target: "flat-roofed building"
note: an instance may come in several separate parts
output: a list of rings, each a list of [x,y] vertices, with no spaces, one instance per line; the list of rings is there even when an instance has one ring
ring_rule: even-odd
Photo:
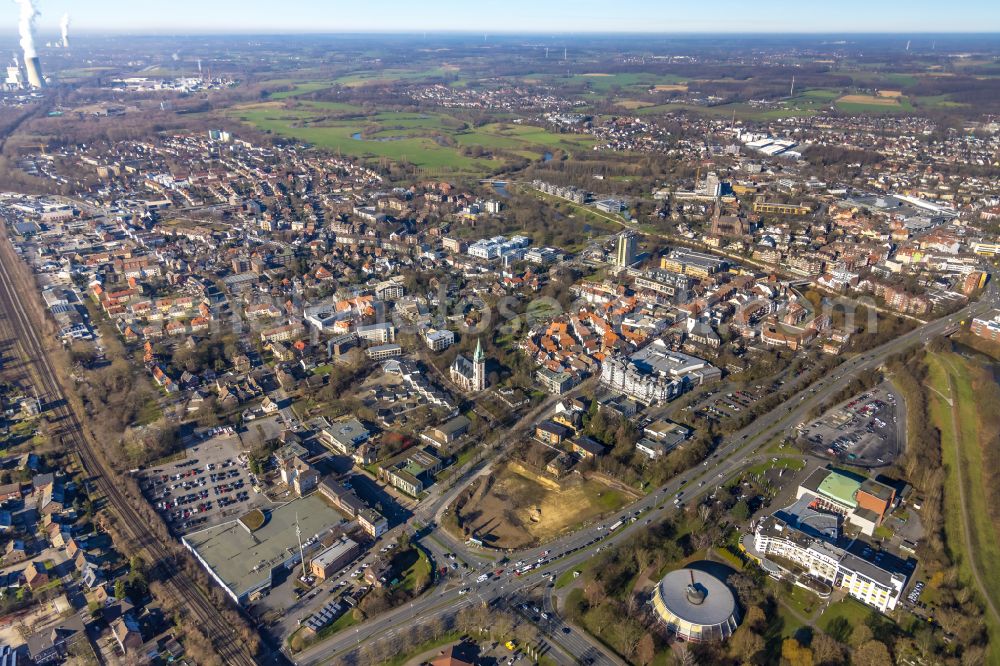
[[[425,343],[432,351],[443,351],[453,345],[455,341],[455,333],[446,329],[436,330],[438,329],[429,329],[424,335]]]
[[[806,495],[794,506],[760,520],[753,526],[753,537],[744,538],[743,545],[749,555],[760,562],[773,577],[796,576],[802,570],[812,578],[835,588],[841,588],[849,595],[882,612],[887,612],[895,608],[908,580],[907,573],[900,571],[891,571],[851,552],[837,544],[839,533],[837,527],[822,527],[822,509],[817,513],[812,507],[812,496]],[[805,515],[800,515],[795,511],[804,511]],[[821,525],[819,531],[813,525]]]
[[[373,538],[377,538],[388,531],[388,521],[382,514],[374,509],[366,507],[357,514],[358,525],[368,534]]]
[[[445,423],[431,429],[420,436],[436,447],[440,448],[453,442],[468,432],[471,425],[471,421],[463,415],[459,415]]]
[[[348,418],[331,424],[325,423],[320,429],[318,435],[320,442],[333,451],[344,455],[352,455],[355,449],[371,436],[371,432],[358,420],[354,418]]]
[[[383,345],[389,343],[395,342],[396,336],[395,326],[390,322],[385,322],[368,325],[359,326],[354,330],[358,338],[371,343]]]
[[[237,604],[246,604],[267,593],[277,572],[290,570],[301,562],[296,531],[300,531],[304,550],[307,558],[319,549],[321,539],[333,529],[344,523],[343,518],[315,493],[266,511],[264,522],[252,530],[244,521],[235,520],[184,535],[181,540],[213,578]]]
[[[353,560],[359,552],[359,545],[351,539],[345,537],[321,551],[310,560],[310,572],[320,580],[325,580],[334,574],[345,565]]]
[[[377,361],[383,361],[392,358],[402,356],[402,347],[398,344],[386,344],[370,347],[366,351],[366,355],[371,359]]]
[[[441,469],[442,461],[434,455],[424,449],[411,449],[391,459],[379,467],[379,477],[410,496],[417,497],[433,480],[433,476]]]
[[[876,527],[880,525],[895,503],[896,498],[895,491],[892,487],[874,480],[860,478],[835,470],[816,468],[800,485],[797,490],[797,499],[807,495],[814,497],[814,503],[819,508],[845,516],[847,521],[859,528],[865,534],[872,535]]]
[[[798,204],[787,204],[774,202],[756,201],[753,205],[753,211],[756,213],[799,216],[810,214],[811,210],[809,206]]]
[[[994,342],[1000,342],[1000,310],[994,310],[980,317],[977,317],[972,320],[970,330],[973,335]]]
[[[706,278],[728,268],[728,262],[724,259],[705,253],[698,252],[684,248],[678,248],[661,258],[661,269],[671,272],[701,278]]]
[[[574,375],[565,371],[553,371],[544,367],[540,367],[536,373],[536,379],[547,392],[556,395],[561,395],[571,390],[576,383]]]

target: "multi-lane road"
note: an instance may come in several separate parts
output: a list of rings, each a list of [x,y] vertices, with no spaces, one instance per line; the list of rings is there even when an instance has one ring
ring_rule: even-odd
[[[474,604],[500,602],[507,607],[533,588],[547,589],[547,575],[557,576],[582,564],[599,551],[630,537],[649,522],[664,518],[678,510],[672,500],[680,493],[684,502],[689,503],[756,460],[759,449],[806,418],[810,411],[844,388],[860,373],[878,369],[886,359],[915,345],[927,344],[934,337],[955,331],[961,322],[1000,304],[1000,295],[992,284],[984,298],[952,315],[923,325],[876,348],[849,358],[822,379],[798,392],[772,411],[726,439],[705,463],[680,475],[662,487],[621,512],[636,519],[610,536],[606,530],[607,522],[557,539],[542,547],[550,552],[539,567],[520,577],[512,576],[508,565],[496,564],[502,554],[471,550],[434,526],[428,536],[463,554],[467,561],[481,562],[464,580],[436,586],[423,596],[401,607],[362,623],[322,643],[291,657],[295,663],[307,666],[326,663],[350,653],[363,642],[383,636],[397,628],[415,620],[453,615]],[[591,638],[571,629],[568,634],[552,607],[547,612],[553,619],[538,623],[541,634],[554,647],[549,656],[559,661],[561,653],[596,664],[619,663],[616,657]],[[537,562],[540,548],[505,554],[508,561]],[[440,512],[454,493],[446,493],[420,511],[424,515]],[[480,584],[475,583],[476,575],[504,566],[504,573]],[[473,592],[462,593],[469,586]]]
[[[681,492],[686,503],[715,487],[717,481],[741,470],[760,448],[805,418],[808,412],[848,384],[859,373],[878,368],[887,357],[956,329],[961,321],[998,305],[998,292],[992,284],[982,300],[950,316],[930,322],[875,349],[850,358],[812,386],[803,389],[773,411],[728,438],[704,464],[686,472],[621,512],[637,519],[610,535],[600,524],[558,539],[543,547],[550,553],[541,557],[538,548],[507,554],[508,561],[544,562],[523,576],[514,576],[506,564],[503,573],[476,584],[475,577],[500,567],[496,562],[501,554],[474,551],[450,537],[431,520],[425,539],[444,544],[476,564],[463,581],[446,578],[418,599],[353,627],[291,658],[295,663],[307,665],[331,663],[354,651],[364,641],[389,636],[401,627],[420,619],[453,615],[474,604],[500,602],[513,608],[531,589],[546,589],[550,579],[583,563],[600,550],[628,538],[651,521],[662,519],[677,510],[672,501]],[[63,425],[63,440],[78,451],[88,471],[120,516],[130,537],[155,558],[167,574],[167,586],[199,620],[228,664],[252,664],[252,657],[193,582],[174,565],[171,550],[156,540],[114,481],[114,477],[82,431],[77,415],[65,399],[35,326],[24,307],[8,268],[0,261],[0,307],[6,315],[2,324],[11,339],[16,340],[25,358],[32,359],[32,378],[55,406]],[[563,624],[553,607],[544,608],[549,618],[536,622],[553,659],[562,664],[582,659],[595,664],[618,664],[619,660],[595,640]],[[487,460],[464,475],[452,492],[445,492],[424,503],[417,512],[424,519],[436,518],[464,483],[490,467]],[[523,418],[512,431],[521,430],[525,422]],[[431,546],[431,552],[440,553],[441,548]]]

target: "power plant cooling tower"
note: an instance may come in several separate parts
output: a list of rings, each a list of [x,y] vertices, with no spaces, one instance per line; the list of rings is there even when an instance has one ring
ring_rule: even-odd
[[[42,75],[39,58],[36,56],[25,59],[25,65],[28,82],[32,88],[38,89],[44,87],[44,82]]]

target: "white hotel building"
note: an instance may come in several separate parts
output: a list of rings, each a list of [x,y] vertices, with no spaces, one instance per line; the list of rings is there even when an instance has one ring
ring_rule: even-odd
[[[774,516],[769,516],[756,523],[751,544],[744,542],[750,555],[767,562],[764,568],[774,575],[775,569],[785,571],[780,560],[787,560],[803,568],[811,576],[836,588],[840,588],[856,599],[882,612],[894,609],[907,583],[907,576],[901,573],[889,571],[838,546],[812,535],[798,526]]]

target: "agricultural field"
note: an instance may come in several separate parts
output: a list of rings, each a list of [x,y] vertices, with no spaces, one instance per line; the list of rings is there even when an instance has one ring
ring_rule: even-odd
[[[595,93],[604,94],[619,88],[625,91],[633,93],[644,92],[654,88],[686,90],[686,81],[681,77],[670,74],[660,74],[648,72],[605,73],[597,72],[586,73],[564,76],[554,76],[550,74],[530,74],[519,77],[522,82],[535,84],[543,82],[547,82],[562,86],[582,86]]]
[[[293,90],[284,91],[271,94],[269,99],[276,100],[282,100],[331,88],[333,84],[330,82],[312,81],[308,82],[294,82],[290,80],[284,81],[268,81],[264,85],[277,86],[282,86],[289,85],[293,86]]]
[[[634,110],[648,107],[655,106],[654,102],[641,100],[627,99],[616,102],[618,106],[628,110]]]
[[[868,113],[912,111],[913,107],[911,103],[897,91],[890,91],[897,94],[891,95],[846,94],[836,99],[835,104],[839,110],[855,113]]]
[[[485,493],[477,491],[462,511],[468,524],[477,536],[493,546],[503,548],[520,548],[547,541],[582,524],[619,509],[635,498],[596,480],[573,476],[557,481],[537,473],[517,463],[510,463],[497,473]]]
[[[571,152],[591,149],[593,138],[577,135],[561,135],[533,126],[494,123],[473,129],[462,121],[444,113],[414,113],[386,112],[364,116],[361,107],[341,103],[303,102],[288,106],[278,101],[239,106],[229,110],[228,114],[261,130],[293,138],[352,157],[390,160],[411,163],[429,175],[458,175],[480,177],[503,169],[509,160],[491,151],[502,151],[531,160],[540,160],[555,151]]]
[[[755,107],[745,103],[722,104],[714,106],[704,106],[684,103],[664,104],[643,108],[636,111],[637,115],[653,115],[665,113],[683,111],[715,117],[730,118],[735,114],[736,120],[751,120],[758,121],[792,117],[809,117],[817,114],[816,104],[812,102],[792,104],[793,100],[789,100],[781,103],[779,107],[767,109]]]

